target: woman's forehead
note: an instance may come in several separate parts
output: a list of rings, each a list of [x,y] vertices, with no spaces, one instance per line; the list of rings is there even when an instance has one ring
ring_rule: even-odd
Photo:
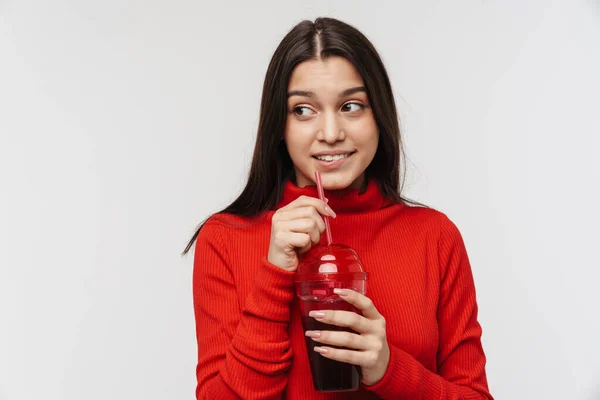
[[[299,64],[293,71],[288,87],[288,92],[299,91],[309,92],[316,96],[320,94],[338,94],[346,90],[364,85],[362,78],[352,63],[341,57],[332,57],[325,59],[312,59]]]

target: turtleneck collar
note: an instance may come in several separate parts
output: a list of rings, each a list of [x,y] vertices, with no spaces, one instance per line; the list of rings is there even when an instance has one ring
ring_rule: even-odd
[[[328,205],[337,213],[358,213],[378,210],[387,207],[393,203],[385,197],[381,191],[378,184],[375,180],[370,179],[364,191],[356,189],[330,190],[325,190],[325,197],[329,200]],[[298,187],[292,180],[288,180],[285,185],[282,198],[277,207],[278,208],[284,207],[299,197],[304,195],[318,198],[318,192],[316,186],[307,186],[303,188]]]

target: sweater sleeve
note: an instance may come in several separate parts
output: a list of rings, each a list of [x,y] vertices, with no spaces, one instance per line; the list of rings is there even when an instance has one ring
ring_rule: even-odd
[[[440,223],[439,252],[441,282],[437,316],[439,335],[439,345],[437,357],[437,373],[430,371],[408,353],[396,347],[390,346],[391,355],[388,368],[382,380],[366,389],[374,392],[384,399],[407,399],[482,400],[493,400],[488,388],[485,369],[486,359],[481,342],[482,329],[477,320],[477,307],[474,281],[464,242],[457,228],[446,216],[442,216]]]
[[[244,308],[240,308],[236,292],[236,286],[220,231],[222,227],[209,221],[201,230],[195,247],[193,281],[193,294],[198,351],[196,399],[280,399],[287,383],[287,370],[291,363],[292,353],[287,329],[290,318],[290,305],[293,295],[293,273],[281,269],[263,260],[255,279],[253,290],[246,299]]]

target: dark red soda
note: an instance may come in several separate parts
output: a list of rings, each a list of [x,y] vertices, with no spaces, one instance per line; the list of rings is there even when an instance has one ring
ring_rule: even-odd
[[[358,389],[361,379],[359,367],[354,365],[329,359],[314,351],[315,345],[322,345],[310,338],[306,337],[306,344],[313,381],[315,389],[321,391],[350,391]],[[311,317],[303,317],[303,325],[307,330],[332,331],[351,330],[327,324],[317,321]],[[326,345],[330,348],[335,346]]]

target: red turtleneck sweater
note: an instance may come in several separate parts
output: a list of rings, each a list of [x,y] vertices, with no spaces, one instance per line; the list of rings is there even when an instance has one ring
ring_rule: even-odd
[[[356,250],[369,274],[368,295],[387,322],[387,337],[391,353],[388,369],[382,380],[373,386],[361,387],[360,391],[340,394],[316,392],[313,387],[299,311],[294,297],[293,274],[269,263],[267,259],[273,210],[264,217],[252,220],[230,215],[215,215],[208,220],[197,239],[194,258],[193,291],[198,344],[197,399],[379,399],[491,399],[485,373],[486,360],[480,340],[482,331],[477,319],[477,307],[474,283],[468,257],[460,234],[455,225],[443,214],[434,210],[391,203],[383,197],[376,183],[371,181],[363,193],[353,190],[326,193],[330,205],[339,217],[330,221],[334,242],[346,244]],[[303,194],[318,197],[315,187],[299,188],[289,181],[278,209]]]

